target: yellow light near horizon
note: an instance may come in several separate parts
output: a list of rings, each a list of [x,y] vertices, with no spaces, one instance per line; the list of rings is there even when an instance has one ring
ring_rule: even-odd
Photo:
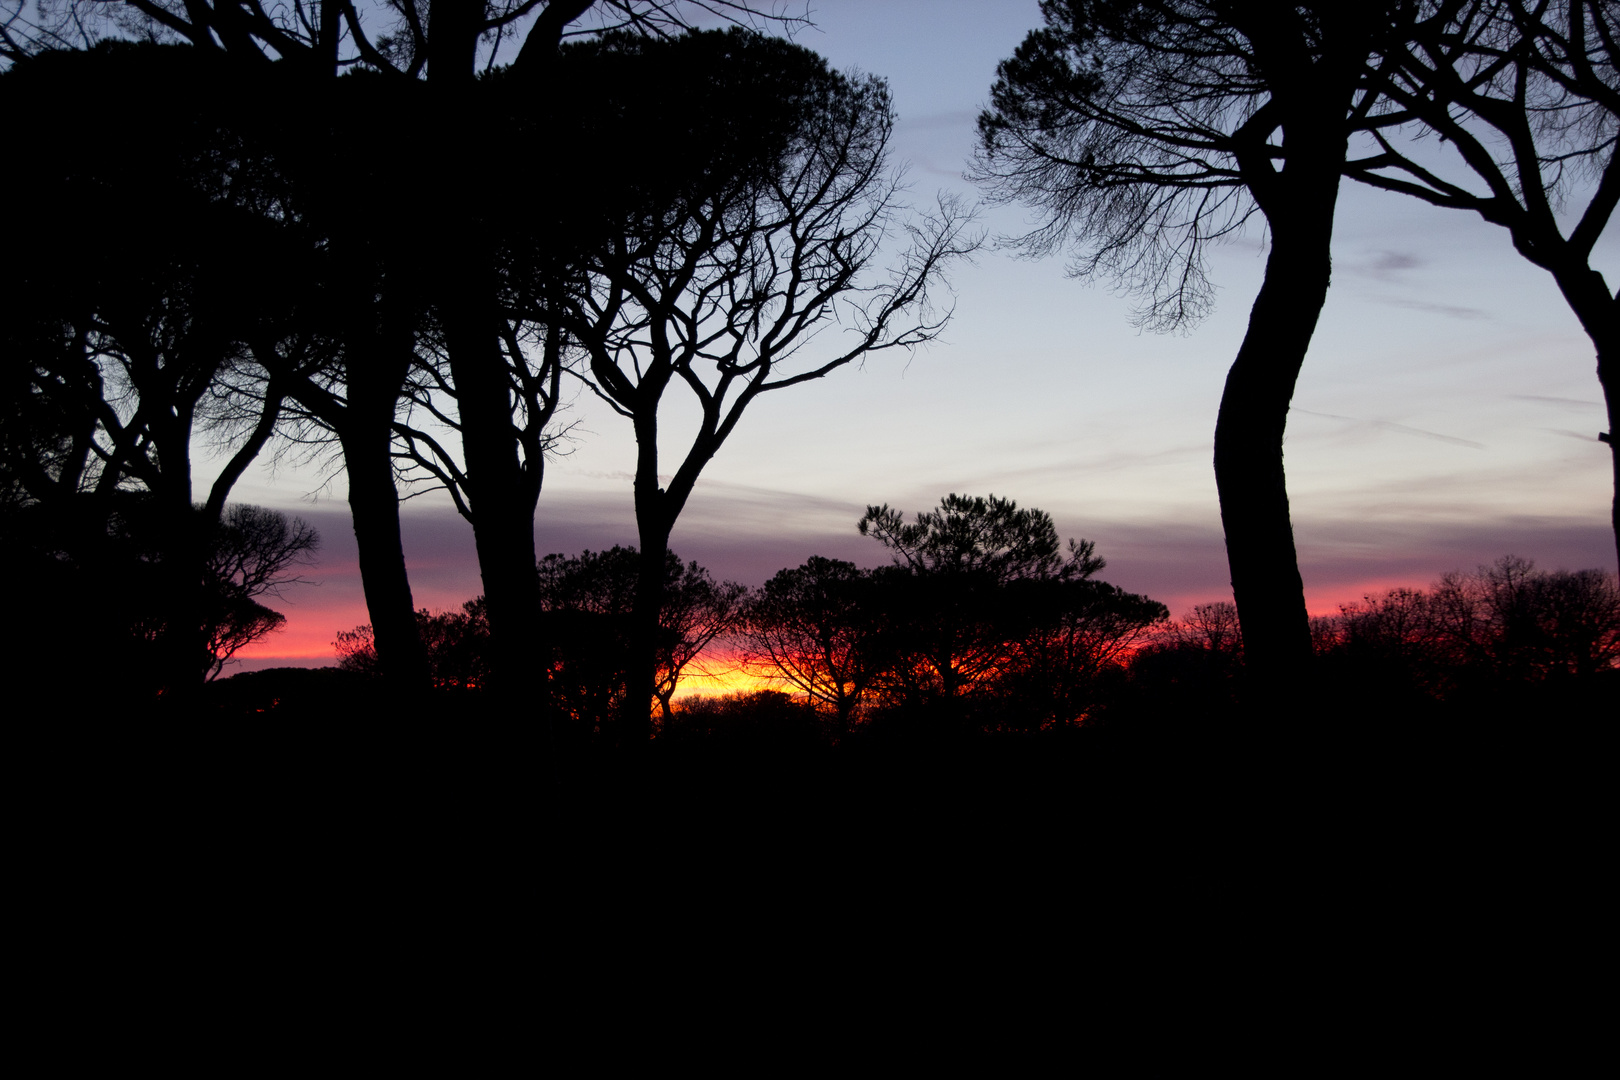
[[[765,679],[733,667],[717,667],[711,672],[694,671],[682,675],[674,697],[676,701],[695,696],[707,696],[714,697],[740,693],[752,693],[763,690],[773,690],[792,689],[783,685],[777,680]]]

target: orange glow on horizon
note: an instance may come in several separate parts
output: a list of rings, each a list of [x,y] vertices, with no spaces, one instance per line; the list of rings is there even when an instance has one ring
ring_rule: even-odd
[[[796,695],[802,692],[778,679],[764,678],[747,670],[734,653],[727,649],[718,648],[705,651],[687,665],[678,682],[673,700],[702,695],[713,697],[741,693],[745,694],[766,690],[783,690]]]
[[[283,611],[290,617],[284,627],[240,649],[232,659],[251,662],[253,668],[272,666],[334,666],[339,662],[333,643],[339,629],[349,629],[369,621],[362,603],[352,608],[340,605],[324,608],[307,607]],[[729,650],[709,650],[688,665],[676,688],[675,701],[696,696],[715,696],[773,690],[801,697],[803,692],[785,680],[766,678],[745,670]],[[1306,608],[1312,617],[1338,615],[1342,606],[1360,602],[1366,595],[1379,596],[1395,588],[1430,589],[1442,572],[1438,570],[1430,574],[1380,576],[1305,587]],[[1151,641],[1151,637],[1118,654],[1119,662],[1128,663],[1132,654]],[[1189,601],[1171,609],[1172,618],[1180,618],[1194,606]],[[233,666],[226,669],[227,676],[238,669]]]
[[[714,674],[693,671],[683,674],[677,686],[674,701],[694,696],[719,696],[741,693],[745,694],[766,690],[784,690],[793,694],[797,689],[776,680],[761,678],[743,671],[716,667]]]
[[[1341,606],[1360,602],[1367,595],[1380,596],[1393,589],[1406,588],[1427,591],[1441,575],[1437,572],[1421,578],[1407,576],[1370,578],[1359,582],[1312,587],[1307,585],[1304,592],[1309,616],[1338,616]]]

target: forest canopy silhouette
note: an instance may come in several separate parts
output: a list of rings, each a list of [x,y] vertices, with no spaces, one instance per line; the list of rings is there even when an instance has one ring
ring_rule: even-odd
[[[813,51],[773,33],[792,21],[742,4],[398,2],[388,34],[373,33],[351,4],[226,2],[27,5],[0,2],[0,107],[9,119],[0,200],[31,218],[8,239],[0,332],[0,540],[51,630],[14,659],[66,685],[74,660],[43,643],[94,612],[100,699],[189,712],[210,707],[204,684],[285,620],[267,603],[297,583],[319,540],[307,523],[232,498],[249,467],[278,453],[323,455],[343,471],[368,619],[334,643],[350,690],[396,714],[432,701],[537,726],[553,754],[732,739],[799,746],[1219,724],[1276,733],[1324,688],[1371,687],[1405,708],[1446,716],[1518,694],[1611,695],[1620,661],[1620,599],[1613,574],[1540,570],[1514,558],[1419,589],[1374,594],[1326,619],[1307,614],[1282,459],[1289,407],[1331,284],[1334,211],[1345,178],[1482,216],[1553,277],[1594,343],[1612,431],[1617,413],[1613,296],[1589,258],[1620,193],[1613,133],[1620,93],[1612,9],[1584,2],[1232,3],[1054,0],[990,87],[972,174],[990,198],[1036,211],[1025,253],[1068,253],[1079,276],[1102,276],[1140,296],[1145,327],[1186,327],[1208,312],[1207,248],[1253,221],[1267,229],[1266,272],[1214,421],[1214,465],[1234,597],[1173,618],[1164,604],[1106,583],[1094,543],[1061,539],[1050,515],[1003,497],[950,494],[915,517],[880,503],[854,523],[879,567],[815,555],[752,589],[675,555],[671,538],[700,480],[757,400],[938,339],[951,315],[947,274],[982,245],[970,208],[949,197],[914,198],[891,155],[895,108],[881,76],[837,71]],[[541,557],[534,536],[550,457],[584,436],[632,442],[636,544]],[[448,613],[417,605],[401,536],[401,498],[440,488],[473,533],[483,593]],[[1490,194],[1480,195],[1401,152],[1413,131],[1441,135]],[[625,422],[616,432],[571,431],[563,407],[578,390]],[[714,702],[681,695],[697,674],[773,688]],[[1581,170],[1596,186],[1572,227],[1552,213]],[[197,446],[225,447],[218,477],[199,490]],[[726,29],[696,29],[698,13],[734,18]]]

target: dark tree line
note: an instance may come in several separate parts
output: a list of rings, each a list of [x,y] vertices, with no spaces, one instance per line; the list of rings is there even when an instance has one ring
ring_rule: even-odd
[[[32,201],[51,224],[11,251],[20,319],[7,318],[7,369],[19,397],[69,410],[68,427],[100,430],[117,467],[55,470],[56,485],[137,488],[167,506],[173,523],[190,516],[190,444],[203,428],[229,443],[233,456],[204,505],[218,518],[231,483],[277,438],[331,444],[344,465],[378,670],[401,691],[427,685],[431,650],[413,602],[398,525],[402,475],[442,484],[473,529],[483,580],[489,686],[518,708],[528,672],[552,652],[532,533],[565,378],[579,378],[629,419],[640,451],[635,497],[642,539],[630,655],[637,685],[668,698],[658,669],[668,536],[698,477],[758,394],[822,376],[869,352],[927,341],[944,321],[929,305],[946,263],[970,247],[959,210],[908,214],[886,159],[891,107],[881,80],[844,78],[807,50],[750,30],[690,32],[687,16],[707,12],[764,23],[746,4],[400,2],[384,10],[397,25],[382,35],[350,4],[130,3],[6,9],[0,90],[8,114],[26,118],[15,146],[26,166],[7,175],[7,205]],[[694,394],[706,420],[667,487],[659,484],[659,408],[671,391]],[[173,567],[198,564],[202,549],[177,523],[160,538]],[[646,710],[626,704],[622,738],[645,737]],[[170,592],[196,612],[205,598],[177,578]],[[892,265],[878,261],[896,232],[913,241]],[[808,338],[825,328],[828,348],[806,363]]]
[[[1050,516],[1003,499],[951,496],[911,523],[886,506],[869,508],[859,527],[894,553],[894,563],[873,570],[819,557],[780,572],[758,590],[714,581],[704,569],[667,551],[656,650],[659,735],[681,727],[684,705],[674,699],[683,677],[699,665],[709,675],[740,674],[777,683],[802,699],[800,706],[834,741],[873,721],[914,734],[959,735],[982,730],[1033,731],[1095,723],[1123,683],[1130,659],[1169,615],[1164,605],[1093,579],[1105,564],[1088,541],[1071,542],[1065,554]],[[548,668],[535,672],[527,689],[559,716],[558,731],[579,746],[594,740],[621,743],[626,698],[649,710],[633,651],[642,560],[634,549],[620,547],[576,556],[548,555],[538,563],[544,623],[555,643]],[[484,599],[478,597],[459,612],[417,613],[435,684],[448,690],[486,688],[490,639]],[[341,633],[336,645],[345,669],[365,676],[379,673],[371,627]]]
[[[1071,541],[1065,550],[1050,515],[1004,498],[950,495],[912,521],[886,505],[869,507],[857,527],[892,553],[892,564],[871,570],[820,557],[779,573],[752,595],[733,639],[745,670],[789,687],[828,714],[834,734],[847,734],[857,723],[878,720],[885,726],[914,733],[961,734],[986,730],[1030,731],[1079,726],[1097,721],[1119,688],[1131,655],[1169,614],[1162,604],[1094,579],[1106,565],[1089,541]]]
[[[1584,680],[1615,669],[1620,660],[1620,590],[1614,576],[1597,571],[1540,571],[1531,562],[1509,556],[1472,573],[1450,572],[1428,589],[1393,589],[1341,607],[1338,615],[1312,620],[1316,651],[1342,666],[1372,669],[1390,697],[1418,695],[1441,698],[1508,685]]]
[[[586,551],[577,556],[550,554],[539,561],[541,623],[552,644],[546,664],[536,664],[524,688],[535,710],[551,714],[558,738],[574,744],[616,737],[626,698],[634,696],[650,711],[654,700],[665,724],[671,716],[673,698],[683,676],[702,666],[701,656],[739,623],[747,590],[734,582],[716,582],[705,569],[666,551],[663,590],[655,648],[655,683],[643,699],[644,686],[633,649],[638,631],[635,608],[643,561],[635,548],[618,546],[602,552]],[[486,600],[479,596],[455,612],[417,611],[418,630],[428,650],[427,676],[435,688],[457,691],[488,691],[492,652]],[[339,633],[334,644],[343,670],[373,678],[381,675],[373,628],[368,625]]]
[[[956,742],[983,733],[1026,734],[1121,727],[1216,733],[1244,708],[1254,678],[1235,604],[1200,604],[1172,621],[1163,605],[1094,579],[1104,563],[1084,541],[1061,558],[1049,517],[1002,500],[950,497],[911,523],[885,507],[871,507],[866,521],[903,545],[896,562],[872,569],[817,556],[754,589],[714,581],[700,566],[669,558],[666,594],[673,600],[660,632],[658,740],[806,750],[864,739],[912,746]],[[1526,706],[1545,699],[1577,709],[1612,700],[1620,664],[1620,583],[1604,571],[1546,571],[1516,557],[1473,571],[1447,573],[1428,589],[1390,589],[1310,620],[1319,712],[1365,731],[1387,720],[1527,721]],[[572,557],[551,554],[540,562],[543,601],[553,633],[567,643],[530,689],[555,701],[575,747],[611,742],[631,677],[626,661],[639,569],[634,550],[619,548]],[[437,687],[477,693],[487,684],[488,629],[481,598],[454,612],[418,615]],[[681,687],[699,657],[703,674],[738,674],[782,688],[712,695]],[[340,634],[337,647],[347,672],[377,675],[368,626]]]

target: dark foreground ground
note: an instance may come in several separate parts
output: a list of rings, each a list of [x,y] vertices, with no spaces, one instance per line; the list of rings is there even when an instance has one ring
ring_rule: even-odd
[[[1503,687],[1465,701],[1402,705],[1340,693],[1291,710],[1259,711],[1229,700],[1147,700],[1113,710],[1099,725],[1037,732],[946,732],[925,717],[873,725],[833,743],[824,732],[792,720],[690,726],[632,750],[553,744],[533,715],[502,715],[475,697],[446,694],[398,702],[329,671],[285,671],[223,681],[192,711],[13,723],[16,780],[40,792],[35,813],[98,816],[108,824],[154,814],[183,831],[236,827],[264,830],[368,827],[383,835],[416,824],[434,834],[457,834],[473,846],[504,836],[533,853],[606,835],[632,844],[698,842],[707,837],[818,836],[853,846],[887,843],[877,837],[1023,836],[1083,847],[1142,829],[1170,838],[1296,829],[1363,830],[1418,823],[1499,821],[1504,836],[1531,827],[1568,836],[1600,818],[1612,775],[1620,673],[1579,684]]]
[[[243,1016],[242,986],[268,993],[277,1025],[350,1024],[355,1011],[397,995],[440,1013],[449,1002],[475,1003],[483,1026],[558,1045],[582,1036],[602,1053],[632,1053],[637,1030],[676,1017],[693,1054],[738,1045],[739,1032],[779,1030],[770,1059],[813,1052],[824,1031],[870,1030],[956,1056],[964,1039],[990,1038],[999,1064],[1036,1036],[1085,1059],[1107,1027],[1086,1001],[1154,1020],[1164,1034],[1131,1050],[1138,1065],[1176,1049],[1209,1056],[1213,1042],[1178,1034],[1187,1019],[1230,1010],[1218,1027],[1244,1050],[1297,1060],[1285,1034],[1328,1025],[1301,1053],[1314,1064],[1366,1044],[1367,1032],[1436,1034],[1437,1015],[1477,1017],[1471,1025],[1444,1024],[1444,1040],[1497,1048],[1503,1031],[1531,1031],[1537,1062],[1550,1062],[1570,1043],[1535,1033],[1594,1028],[1598,997],[1569,975],[1597,963],[1607,936],[1616,711],[1589,695],[1539,693],[1414,716],[1379,707],[1267,717],[1235,707],[1148,715],[1094,729],[936,738],[869,735],[832,746],[736,736],[659,741],[633,752],[550,753],[531,718],[503,719],[453,697],[401,707],[364,692],[342,701],[327,686],[303,706],[286,689],[266,712],[218,705],[191,716],[13,718],[7,764],[13,808],[11,863],[18,932],[54,957],[30,992],[149,1001],[156,976],[186,985],[186,1031]],[[1525,1027],[1530,1008],[1551,1010],[1553,1026]],[[389,1045],[416,1045],[414,1032],[397,1031]]]

